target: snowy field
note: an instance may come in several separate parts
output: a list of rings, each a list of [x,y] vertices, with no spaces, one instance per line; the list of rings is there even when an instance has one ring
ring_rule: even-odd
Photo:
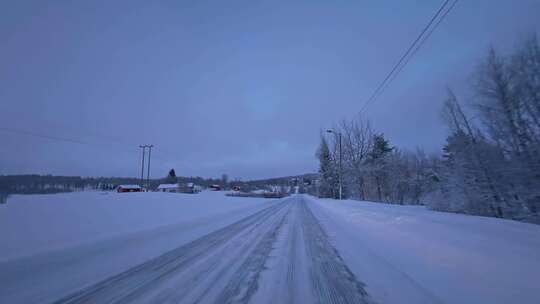
[[[367,284],[367,291],[381,303],[540,303],[540,225],[536,225],[500,219],[430,211],[421,206],[401,206],[367,202],[310,199],[318,208],[312,208],[333,240],[334,244],[353,272]]]
[[[326,200],[300,195],[280,200],[228,197],[222,192],[203,192],[196,195],[165,193],[123,193],[82,192],[69,194],[13,196],[6,205],[0,205],[0,303],[37,303],[57,301],[61,303],[95,303],[125,301],[132,303],[164,302],[185,303],[303,303],[449,303],[540,303],[540,226],[504,220],[429,211],[422,207],[388,205],[365,202]]]
[[[219,227],[223,219],[236,219],[256,210],[260,204],[269,201],[261,199],[248,200],[240,198],[225,197],[223,192],[203,192],[199,194],[160,193],[156,192],[141,193],[87,192],[77,192],[51,195],[15,195],[9,198],[9,204],[0,205],[0,238],[2,245],[0,249],[0,261],[16,257],[31,255],[41,252],[105,239],[130,233],[145,232],[158,227],[166,228],[167,225],[184,224],[192,228],[201,224]]]
[[[235,198],[227,197],[221,192],[202,192],[198,194],[154,193],[123,193],[80,192],[52,195],[15,195],[9,198],[8,203],[0,206],[0,279],[3,283],[0,289],[0,303],[36,303],[49,302],[72,290],[126,270],[160,254],[256,212],[270,204],[273,200]]]

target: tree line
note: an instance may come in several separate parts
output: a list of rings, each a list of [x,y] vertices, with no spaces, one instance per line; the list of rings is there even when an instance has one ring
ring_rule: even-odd
[[[420,149],[413,152],[399,149],[391,145],[382,133],[375,132],[367,120],[358,119],[349,121],[345,120],[333,128],[334,133],[341,134],[341,171],[339,167],[339,136],[334,137],[329,141],[326,136],[321,135],[321,142],[316,154],[320,162],[319,179],[316,189],[318,196],[329,198],[339,198],[339,174],[342,173],[342,195],[346,198],[401,204],[421,204],[423,197],[434,189],[436,184],[439,180],[437,168],[440,164],[440,159],[435,155],[428,155]]]
[[[47,194],[88,190],[112,190],[121,184],[141,184],[140,178],[126,177],[92,177],[70,176],[40,175],[32,174],[26,175],[0,175],[0,193],[5,194]],[[221,184],[224,182],[223,178],[181,177],[183,176],[176,177],[174,170],[171,170],[174,176],[169,175],[163,178],[151,179],[149,189],[155,189],[159,184],[166,183],[178,183],[185,184],[190,182],[203,187],[207,187],[213,184]]]
[[[125,184],[141,184],[140,178],[128,177],[91,177],[27,174],[25,175],[0,175],[0,195],[4,196],[10,194],[49,194],[89,190],[114,190],[118,185]],[[287,187],[291,185],[291,181],[300,179],[311,180],[315,179],[314,174],[307,174],[299,176],[282,177],[256,180],[240,181],[242,180],[230,180],[228,175],[224,174],[219,178],[187,177],[181,176],[177,176],[175,170],[171,168],[166,176],[162,178],[150,179],[149,189],[156,189],[159,184],[172,184],[177,183],[182,184],[193,183],[204,188],[214,185],[219,185],[222,189],[227,190],[238,187],[243,191],[248,191],[260,189],[274,189],[277,187]]]
[[[344,194],[349,198],[401,204],[424,204],[436,210],[523,220],[538,221],[540,205],[540,48],[536,34],[526,39],[510,54],[504,55],[491,48],[474,73],[471,89],[472,97],[465,102],[461,101],[450,88],[440,114],[450,130],[440,153],[429,155],[421,150],[408,151],[392,146],[382,133],[375,132],[366,119],[344,120],[333,129],[342,136],[342,165]],[[314,191],[321,197],[337,197],[339,182],[339,161],[337,137],[332,137],[330,141],[323,135],[316,154],[320,163],[318,188]]]

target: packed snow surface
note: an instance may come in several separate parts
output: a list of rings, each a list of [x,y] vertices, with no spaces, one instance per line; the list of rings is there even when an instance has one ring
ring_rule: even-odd
[[[496,219],[435,212],[419,207],[389,205],[365,202],[317,199],[306,195],[297,195],[278,200],[273,199],[226,197],[223,192],[204,192],[196,195],[169,193],[115,193],[83,192],[71,194],[15,196],[5,205],[0,206],[0,303],[118,303],[441,303],[540,303],[537,287],[540,276],[540,226]]]
[[[222,192],[205,192],[198,194],[163,193],[157,192],[133,193],[99,192],[78,192],[52,195],[16,195],[9,198],[8,204],[0,205],[0,239],[2,243],[0,250],[0,261],[10,258],[34,254],[38,252],[109,238],[118,235],[147,230],[167,225],[186,223],[192,226],[197,222],[213,222],[225,217],[234,217],[234,214],[256,207],[266,201],[262,199],[247,200],[240,198],[225,197]]]

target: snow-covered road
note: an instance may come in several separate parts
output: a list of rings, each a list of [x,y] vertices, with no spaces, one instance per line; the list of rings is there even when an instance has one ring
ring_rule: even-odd
[[[275,303],[276,299],[281,303],[370,303],[369,298],[362,284],[347,267],[312,213],[302,196],[295,196],[276,203],[236,222],[179,247],[119,274],[60,299],[54,303],[260,303]],[[275,264],[270,273],[264,271],[269,263]]]
[[[221,192],[204,192],[197,195],[166,193],[138,193],[126,194],[81,192],[55,195],[16,196],[6,205],[0,206],[0,303],[331,303],[427,304],[436,303],[499,304],[508,303],[540,303],[537,283],[540,279],[540,226],[499,219],[429,211],[421,206],[402,206],[347,200],[341,201],[298,195],[279,200],[227,197]]]

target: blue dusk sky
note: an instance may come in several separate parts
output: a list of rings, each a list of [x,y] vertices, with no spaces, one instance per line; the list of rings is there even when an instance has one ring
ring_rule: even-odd
[[[298,174],[317,171],[315,151],[319,141],[319,131],[344,118],[352,118],[440,6],[442,1],[76,1],[18,1],[0,2],[0,174],[42,173],[91,176],[137,176],[140,171],[140,144],[153,144],[152,177],[165,176],[169,168],[176,168],[177,175],[215,177],[227,172],[231,178],[249,179]],[[470,96],[471,76],[490,45],[508,53],[527,35],[540,29],[540,1],[471,0],[459,2],[410,63],[365,113],[374,128],[387,136],[393,145],[406,149],[422,148],[429,152],[439,152],[447,132],[438,112],[449,85],[465,100]]]

